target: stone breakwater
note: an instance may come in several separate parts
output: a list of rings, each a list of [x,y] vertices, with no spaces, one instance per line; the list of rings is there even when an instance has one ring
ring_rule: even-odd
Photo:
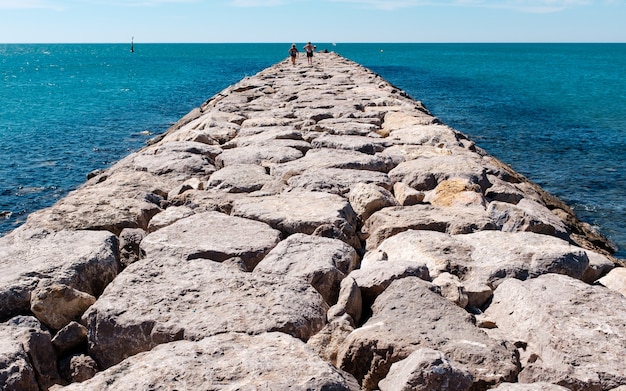
[[[49,208],[33,213],[24,225],[0,239],[0,382],[2,390],[244,390],[485,390],[609,390],[626,388],[626,276],[622,261],[611,257],[612,246],[603,236],[577,218],[569,207],[484,151],[465,136],[440,122],[422,105],[365,68],[332,53],[316,55],[314,67],[291,66],[286,60],[230,87],[188,114],[158,139],[104,171],[92,173],[86,183]]]

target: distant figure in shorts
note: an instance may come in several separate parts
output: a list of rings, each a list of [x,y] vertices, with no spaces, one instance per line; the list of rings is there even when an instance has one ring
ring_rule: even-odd
[[[312,62],[313,54],[315,50],[315,46],[312,45],[311,42],[308,42],[303,48],[306,52],[307,60],[309,65],[312,65]]]
[[[292,45],[288,52],[293,66],[297,65],[296,64],[296,58],[298,57],[299,53],[296,47],[296,44],[292,44]]]

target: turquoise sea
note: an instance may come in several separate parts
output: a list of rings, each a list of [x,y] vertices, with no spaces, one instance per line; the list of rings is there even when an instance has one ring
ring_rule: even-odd
[[[328,49],[368,67],[424,104],[445,123],[466,134],[480,146],[571,205],[582,219],[596,226],[620,248],[617,256],[626,258],[626,44],[344,44],[316,43],[318,50]],[[87,173],[105,167],[144,145],[146,140],[163,131],[182,116],[224,88],[285,58],[290,44],[135,44],[135,53],[125,44],[28,44],[0,45],[0,185],[0,236],[21,224],[30,212],[49,206],[86,180]]]

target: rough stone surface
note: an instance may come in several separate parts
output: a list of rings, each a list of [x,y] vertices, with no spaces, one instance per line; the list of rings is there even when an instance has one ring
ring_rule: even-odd
[[[248,270],[252,270],[256,265],[280,240],[280,233],[263,223],[227,215],[217,212],[206,212],[197,214],[181,220],[146,236],[141,244],[142,253],[149,257],[176,257],[182,260],[186,260],[200,258],[220,262],[236,257],[241,259]]]
[[[77,290],[97,296],[102,292],[108,283],[114,279],[118,272],[118,240],[108,232],[74,231],[49,232],[45,230],[22,227],[5,236],[0,239],[0,264],[2,268],[0,275],[0,320],[6,320],[15,315],[29,313],[31,293],[37,288],[56,283],[67,285]]]
[[[72,321],[79,318],[85,311],[90,306],[95,303],[96,298],[88,293],[82,292],[62,284],[55,284],[34,290],[31,294],[31,310],[40,321],[53,330],[59,330],[67,325]]]
[[[392,365],[388,375],[379,384],[381,391],[428,391],[433,390],[466,391],[470,389],[473,383],[473,378],[471,373],[453,362],[447,359],[443,353],[432,349],[418,349],[412,353],[405,359]]]
[[[385,378],[392,364],[406,358],[414,351],[420,348],[429,348],[441,351],[447,357],[465,367],[472,374],[474,387],[482,389],[506,381],[512,381],[517,376],[517,361],[513,345],[506,345],[488,337],[484,332],[474,326],[471,315],[438,294],[435,287],[431,284],[415,277],[408,277],[393,282],[376,300],[372,307],[372,315],[364,325],[350,334],[346,339],[337,356],[340,367],[355,375],[356,379],[362,379],[363,389],[375,389],[379,381]]]
[[[36,318],[28,316],[19,316],[0,324],[0,384],[4,390],[32,390],[47,389],[53,385],[64,383],[57,372],[55,352],[52,346],[50,333],[46,330]]]
[[[167,258],[161,255],[157,258],[148,258],[131,265],[110,285],[96,303],[84,314],[83,319],[89,331],[89,351],[101,367],[107,368],[134,354],[151,349],[160,344],[182,339],[194,340],[230,331],[257,334],[267,331],[280,331],[305,340],[323,327],[328,307],[319,293],[304,280],[282,276],[246,273],[230,266],[199,258],[186,260],[178,258]]]
[[[302,234],[294,234],[281,242],[273,249],[267,255],[254,269],[254,273],[271,274],[278,276],[289,276],[303,279],[311,284],[322,296],[329,305],[336,303],[338,297],[341,281],[357,266],[358,258],[355,250],[340,240]]]
[[[347,200],[337,195],[318,192],[295,191],[274,196],[250,198],[234,201],[232,215],[263,222],[287,235],[299,233],[313,234],[317,228],[323,225],[329,225],[335,227],[340,233],[338,238],[355,247],[361,246],[356,237],[356,222],[357,218],[354,211]]]
[[[626,312],[626,299],[623,295],[600,286],[592,286],[566,276],[554,274],[547,274],[537,278],[524,281],[509,278],[496,289],[492,303],[484,313],[496,321],[498,328],[492,331],[513,341],[523,341],[526,345],[522,359],[522,370],[519,376],[520,382],[528,383],[544,381],[564,386],[572,390],[609,390],[626,383],[626,374],[624,370],[623,353],[626,349],[626,324],[623,317]]]
[[[616,291],[620,293],[626,297],[626,268],[616,268],[611,270],[607,275],[599,279],[598,283],[612,290]]]
[[[268,333],[252,336],[239,333],[227,333],[195,341],[179,341],[159,346],[151,351],[137,355],[129,359],[122,365],[100,373],[91,380],[65,388],[67,390],[101,390],[105,388],[136,390],[153,388],[157,383],[159,389],[184,389],[188,390],[211,389],[261,389],[278,390],[285,389],[336,390],[359,391],[358,383],[350,375],[336,369],[311,352],[302,341],[281,333]]]

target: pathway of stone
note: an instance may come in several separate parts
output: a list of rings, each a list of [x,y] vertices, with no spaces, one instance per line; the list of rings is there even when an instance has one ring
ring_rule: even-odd
[[[0,239],[0,386],[4,390],[377,390],[609,390],[626,388],[626,288],[623,261],[611,258],[612,245],[589,225],[579,221],[569,207],[475,145],[469,138],[440,122],[424,106],[367,69],[336,54],[319,54],[313,67],[279,63],[224,90],[187,115],[163,135],[106,170],[92,174],[86,183],[51,207],[32,214],[24,225]]]

